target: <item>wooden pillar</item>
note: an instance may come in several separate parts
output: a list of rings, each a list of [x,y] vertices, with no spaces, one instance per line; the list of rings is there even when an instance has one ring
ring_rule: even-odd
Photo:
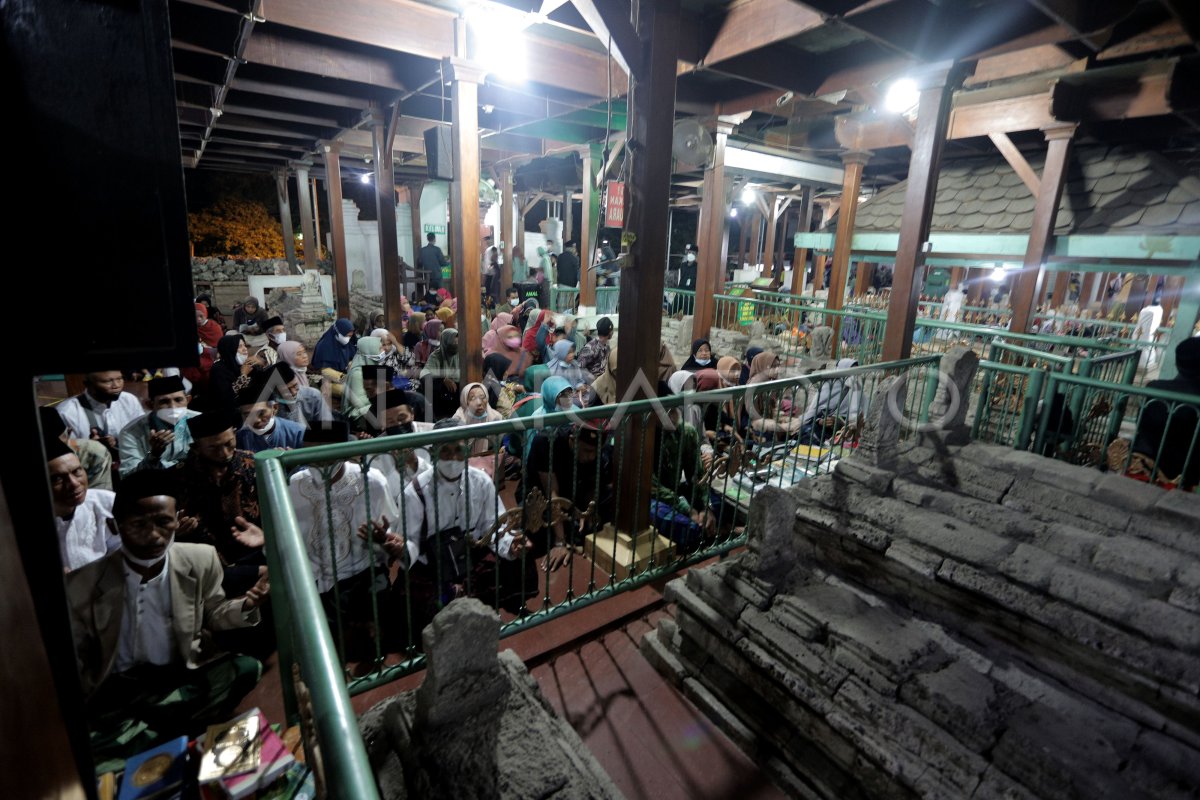
[[[1134,321],[1141,310],[1152,296],[1152,286],[1150,282],[1152,277],[1156,280],[1158,276],[1151,276],[1139,273],[1134,276],[1131,286],[1124,312],[1126,321]]]
[[[292,272],[299,272],[295,250],[293,224],[289,200],[286,168],[281,167],[275,171],[276,187],[285,256]]]
[[[410,214],[412,230],[413,248],[413,261],[414,269],[420,269],[420,250],[426,243],[421,219],[420,202],[424,184],[423,180],[405,184],[409,194]],[[431,275],[430,280],[440,280],[440,275]],[[428,290],[428,284],[424,287]]]
[[[1098,277],[1098,273],[1092,272],[1086,272],[1082,279],[1079,303],[1081,311],[1088,309],[1094,297],[1096,281]]]
[[[844,169],[844,180],[841,204],[835,239],[835,243],[828,296],[826,307],[833,310],[842,310],[848,273],[856,213],[863,169],[871,156],[869,152],[852,151],[843,155]],[[841,317],[835,315],[829,322],[834,331],[834,357],[840,350],[840,337]]]
[[[330,219],[329,223],[332,236],[334,268],[334,278],[337,313],[338,318],[350,318],[349,290],[344,223],[344,216],[342,212],[342,189],[340,171],[340,145],[337,141],[322,144],[326,174],[327,194],[329,198]]]
[[[1067,295],[1069,288],[1070,270],[1061,270],[1056,273],[1050,305],[1051,309],[1059,309],[1066,301]]]
[[[763,267],[761,273],[765,277],[773,276],[775,261],[775,244],[777,224],[777,215],[774,196],[769,195],[765,198],[768,212],[762,260]]]
[[[763,216],[760,211],[755,217],[750,249],[751,264],[757,265],[762,262],[762,240]]]
[[[596,227],[598,223],[598,207],[595,179],[593,172],[594,162],[599,159],[593,159],[590,146],[582,158],[582,194],[579,254],[580,266],[580,306],[596,307],[596,289],[597,273],[591,266],[595,259],[596,243]],[[667,227],[669,243],[670,223]]]
[[[742,269],[745,263],[750,226],[750,211],[746,210],[738,219],[739,225],[739,248],[736,269]]]
[[[855,297],[861,297],[866,295],[868,290],[871,286],[876,264],[872,262],[864,262],[858,264],[855,288]]]
[[[793,271],[791,291],[793,295],[800,296],[803,292],[805,285],[805,274],[807,269],[808,253],[807,248],[800,248],[795,251],[793,259]],[[805,187],[802,191],[801,200],[801,206],[797,216],[797,232],[807,234],[811,229],[812,201],[812,188]]]
[[[920,97],[895,264],[892,290],[889,299],[882,361],[905,359],[911,354],[913,335],[923,281],[916,280],[924,260],[924,246],[928,238],[942,153],[953,92],[957,86],[960,72],[952,67],[927,75],[921,83]]]
[[[987,275],[985,270],[972,268],[967,268],[967,279],[966,277],[968,287],[967,294],[967,305],[979,305],[981,298],[986,287]]]
[[[813,294],[824,288],[824,278],[825,270],[828,260],[828,256],[824,254],[817,254],[814,259],[814,269]]]
[[[304,270],[317,269],[317,261],[316,252],[312,245],[315,237],[311,201],[311,196],[309,192],[309,162],[294,162],[294,168],[301,223],[301,229],[304,246]]]
[[[1184,282],[1184,277],[1175,275],[1166,278],[1162,295],[1163,317],[1163,324],[1168,326],[1172,314],[1178,306],[1181,292]]]
[[[566,246],[566,242],[575,240],[573,205],[573,187],[565,187],[563,193],[562,201],[563,205],[563,234],[562,238],[564,251]]]
[[[672,162],[671,153],[679,28],[679,0],[633,0],[632,9],[642,56],[639,69],[631,76],[628,106],[628,138],[641,146],[629,152],[630,178],[627,188],[627,232],[636,237],[629,247],[626,266],[620,284],[619,316],[621,341],[642,343],[634,348],[625,348],[619,361],[617,379],[619,400],[632,400],[655,395],[667,250],[667,229]],[[653,448],[655,416],[645,421],[639,417],[625,423],[621,446],[624,467],[620,476],[619,531],[639,532],[647,528],[651,479],[654,469]]]
[[[370,112],[372,132],[375,196],[378,226],[378,244],[380,256],[382,292],[384,299],[384,313],[389,325],[397,325],[403,314],[401,300],[403,293],[402,279],[399,266],[395,210],[396,206],[392,155],[387,146],[387,126],[389,118],[378,105],[373,105]]]
[[[779,233],[775,243],[775,271],[781,275],[785,265],[785,256],[787,233],[790,220],[794,215],[792,211],[785,209],[780,215],[782,222]]]
[[[515,243],[514,216],[513,170],[509,165],[500,170],[500,230],[498,246],[502,247],[502,262],[500,280],[500,297],[496,298],[498,304],[504,301],[506,292],[513,286],[513,248]]]
[[[1039,299],[1038,295],[1046,258],[1051,248],[1057,213],[1066,176],[1067,164],[1075,128],[1074,124],[1044,129],[1048,148],[1022,271],[1011,294],[1012,319],[1010,325],[1010,331],[1021,333],[1027,332]]]
[[[459,336],[460,385],[482,380],[482,351],[480,265],[479,175],[480,171],[480,152],[478,118],[478,86],[484,79],[484,72],[478,65],[456,56],[444,60],[444,72],[451,83],[452,131],[452,163],[454,167],[454,178],[451,184],[451,238],[454,257],[454,284],[458,305],[456,317]],[[455,22],[460,28],[465,23],[460,19]]]
[[[713,157],[704,173],[703,198],[698,220],[697,243],[699,248],[693,314],[693,338],[704,338],[708,336],[715,316],[715,296],[724,290],[725,268],[728,251],[728,211],[725,201],[726,178],[724,165],[727,140],[735,125],[728,119],[718,119],[715,131]]]
[[[309,181],[311,189],[311,198],[313,214],[313,219],[314,237],[317,243],[316,254],[316,258],[320,260],[320,253],[321,231],[319,209],[319,199],[317,185],[317,180],[314,178]]]

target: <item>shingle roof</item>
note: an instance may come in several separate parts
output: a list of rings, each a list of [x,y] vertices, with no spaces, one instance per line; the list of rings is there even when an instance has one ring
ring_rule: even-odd
[[[1183,180],[1188,176],[1160,155],[1126,146],[1093,146],[1074,149],[1057,219],[1056,234],[1090,234],[1151,232],[1159,234],[1200,234],[1200,191]],[[1029,233],[1036,199],[999,153],[994,158],[962,159],[944,164],[939,177],[931,231],[975,233]],[[855,231],[899,231],[907,181],[902,181],[858,207]],[[1029,158],[1031,166],[1040,174],[1044,159]]]

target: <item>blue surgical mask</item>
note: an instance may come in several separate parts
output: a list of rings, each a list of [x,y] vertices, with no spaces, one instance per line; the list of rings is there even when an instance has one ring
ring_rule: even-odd
[[[698,365],[705,366],[711,363],[711,359],[705,359],[695,358],[695,361]]]

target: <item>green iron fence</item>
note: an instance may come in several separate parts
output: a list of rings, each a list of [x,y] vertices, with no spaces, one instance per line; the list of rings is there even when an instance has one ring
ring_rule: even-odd
[[[1151,482],[1169,482],[1193,490],[1200,475],[1200,425],[1200,396],[1106,382],[1076,375],[1050,374],[1047,379],[1043,412],[1039,419],[1034,451],[1075,464],[1098,467],[1135,475]]]
[[[742,528],[751,496],[765,485],[785,486],[828,471],[857,445],[858,427],[884,378],[904,373],[911,377],[901,414],[914,422],[923,418],[937,380],[937,357],[784,378],[764,383],[504,421],[289,451],[268,451],[255,457],[276,609],[280,674],[290,676],[294,665],[313,699],[315,729],[334,796],[375,797],[371,774],[354,721],[349,698],[422,667],[420,628],[452,594],[474,595],[499,610],[503,637],[581,608],[744,544]],[[441,468],[464,460],[467,465],[455,501],[446,504]],[[622,475],[649,479],[650,496],[630,499],[617,490]],[[571,559],[555,574],[541,568],[560,540],[570,545]],[[635,537],[616,532],[613,525],[631,501],[636,511]],[[283,681],[288,717],[298,714],[293,685]],[[417,463],[427,481],[419,492],[404,468]],[[363,524],[369,519],[388,527],[382,542]],[[458,532],[441,524],[454,518]]]

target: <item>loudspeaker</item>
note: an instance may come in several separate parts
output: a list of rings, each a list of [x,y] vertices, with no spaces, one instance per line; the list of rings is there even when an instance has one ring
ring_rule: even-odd
[[[453,180],[453,168],[451,142],[451,128],[447,126],[436,126],[425,130],[424,139],[428,174],[430,178],[446,180]]]

